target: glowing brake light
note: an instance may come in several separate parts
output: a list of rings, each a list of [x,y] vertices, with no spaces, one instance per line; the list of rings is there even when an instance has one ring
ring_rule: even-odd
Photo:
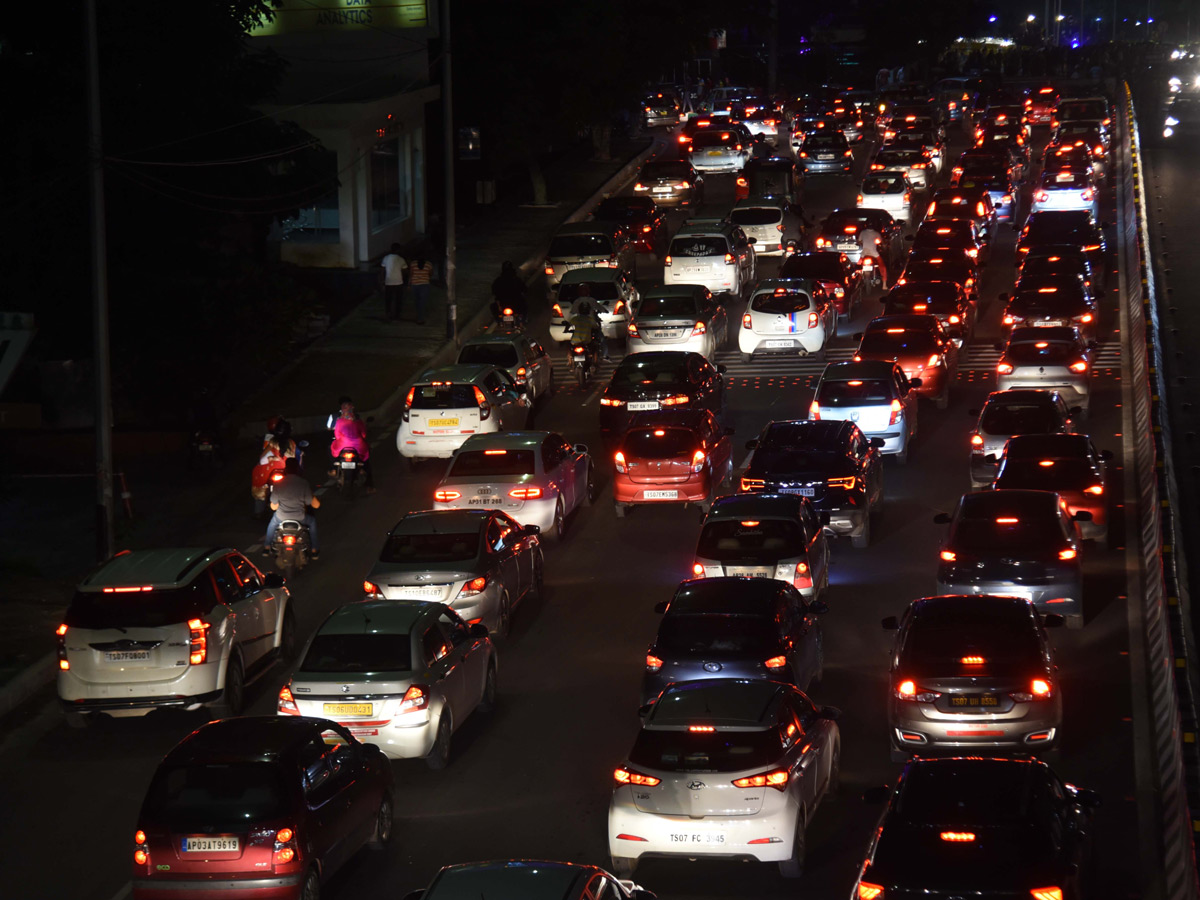
[[[452,502],[462,497],[461,492],[453,490],[440,489],[434,492],[434,499],[438,502]]]
[[[961,658],[959,662],[963,665],[983,665],[985,662],[985,658],[977,655],[969,655]]]
[[[289,685],[285,685],[280,689],[277,701],[277,712],[289,715],[301,715]]]
[[[542,491],[540,487],[532,486],[524,486],[514,488],[509,491],[509,496],[514,499],[525,500],[539,499],[542,495]]]
[[[1084,493],[1096,496],[1103,495],[1104,489],[1102,485],[1096,484],[1098,485],[1092,485],[1084,489]]]
[[[658,671],[663,665],[663,660],[651,654],[647,653],[645,660],[645,664],[648,671]]]
[[[710,725],[689,725],[688,731],[692,733],[715,733],[715,727]]]
[[[1075,559],[1077,555],[1077,551],[1071,547],[1060,551],[1059,550],[1058,557],[1061,561],[1069,561]]]
[[[783,769],[737,779],[732,782],[735,787],[743,788],[770,787],[782,792],[786,789],[790,776],[788,771]]]
[[[1002,361],[997,364],[997,372],[1000,374],[1010,374],[1013,372],[1014,368],[1012,364],[1005,361]],[[981,439],[980,443],[982,443]]]
[[[820,406],[818,401],[814,400],[810,403],[809,416],[810,420],[819,421],[821,417],[820,414]]]
[[[696,450],[693,455],[691,465],[691,469],[692,473],[698,473],[702,470],[706,456],[703,450]]]
[[[745,313],[742,318],[742,327],[745,329],[752,329],[752,317],[750,313]]]
[[[1030,890],[1031,900],[1063,900],[1063,893],[1060,887],[1056,887],[1035,888]]]
[[[626,459],[622,451],[616,451],[614,458],[614,462],[617,473],[625,473],[627,470],[627,466]]]
[[[972,434],[970,440],[971,445],[975,447],[980,447],[984,444],[984,440],[981,434]]]
[[[1069,366],[1070,370],[1077,373],[1085,373],[1088,368],[1088,363],[1084,360],[1080,360],[1073,363]]]
[[[198,618],[192,618],[187,623],[190,632],[189,639],[189,664],[194,665],[204,664],[207,658],[207,632],[211,628],[211,624]]]
[[[614,771],[614,780],[620,784],[630,784],[644,786],[655,786],[661,783],[661,779],[634,771],[623,767]]]
[[[724,261],[726,265],[732,265],[735,263],[735,259],[733,255],[729,253],[726,253]]]
[[[965,832],[952,832],[948,831],[939,833],[941,840],[948,842],[971,842],[975,841],[976,837],[975,833]]]
[[[1019,524],[1019,518],[1015,517],[999,517],[995,519],[995,523],[1001,525],[1008,525]]]
[[[952,562],[956,561],[956,553],[948,550],[944,550],[940,552],[939,556],[942,561],[948,562]]]
[[[898,399],[891,400],[889,426],[896,424],[902,411],[902,405]]]
[[[697,320],[692,330],[691,335],[693,337],[703,336],[707,330],[705,323]]]
[[[870,882],[860,881],[857,887],[857,900],[884,900],[884,887]]]

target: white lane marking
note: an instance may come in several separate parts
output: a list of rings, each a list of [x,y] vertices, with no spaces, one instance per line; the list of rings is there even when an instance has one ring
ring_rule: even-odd
[[[753,451],[750,451],[743,460],[741,464],[738,468],[743,470],[747,468],[753,456]]]
[[[122,900],[132,894],[132,885],[130,881],[123,886],[112,896],[111,900]]]
[[[263,544],[261,542],[250,545],[245,551],[247,555],[257,553],[263,549]]]
[[[603,386],[599,386],[579,405],[582,407],[590,405],[595,399],[596,401],[603,390]]]

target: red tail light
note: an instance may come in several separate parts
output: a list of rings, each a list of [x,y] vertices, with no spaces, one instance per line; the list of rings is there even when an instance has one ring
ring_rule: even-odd
[[[970,442],[973,447],[982,447],[984,443],[983,435],[977,434],[972,434],[970,438]]]
[[[1102,485],[1097,484],[1085,488],[1084,493],[1096,496],[1103,495],[1104,489]]]
[[[1073,548],[1069,548],[1059,551],[1058,556],[1059,560],[1066,561],[1074,560],[1077,556],[1077,551]]]
[[[664,266],[669,267],[672,265],[672,257],[669,255],[665,255],[663,262]]]
[[[818,421],[821,419],[820,412],[820,407],[818,401],[814,400],[810,403],[809,416],[809,420]]]
[[[438,502],[451,502],[457,500],[462,496],[461,492],[453,490],[445,490],[443,489],[434,491],[434,499]]]
[[[742,327],[745,329],[752,329],[752,317],[750,313],[745,313],[742,318]]]
[[[207,658],[207,633],[212,625],[198,618],[188,620],[189,634],[189,661],[191,665],[197,665],[205,663]]]
[[[488,581],[487,576],[479,576],[468,581],[463,585],[458,594],[459,598],[475,596],[481,593],[486,589]]]
[[[892,400],[890,410],[889,426],[896,424],[898,422],[902,409],[902,405],[899,400]]]
[[[1077,373],[1085,373],[1088,368],[1088,363],[1084,360],[1079,360],[1070,365],[1070,370]]]
[[[801,561],[796,564],[793,579],[794,587],[798,589],[810,589],[813,585],[811,574],[808,564],[804,561]]]
[[[997,372],[1000,374],[1011,374],[1015,368],[1009,362],[1002,361],[997,364]]]
[[[277,710],[279,713],[299,716],[300,712],[297,705],[289,685],[285,685],[280,688],[277,703]]]
[[[415,387],[411,387],[407,393],[405,401],[405,410],[411,408],[413,400],[415,396]]]
[[[742,176],[738,176],[736,180],[736,185],[739,187],[748,187],[748,182],[746,178]]]
[[[948,318],[949,324],[961,324],[961,317],[956,314],[951,314]]]
[[[661,406],[670,406],[685,405],[690,403],[690,397],[687,395],[673,395],[675,396],[663,397],[659,400]]]
[[[146,850],[139,848],[134,851],[134,860],[136,865],[147,865],[149,861],[149,855]]]
[[[856,203],[860,205],[862,204],[864,200],[864,196],[860,193],[861,194],[857,194],[856,201]]]
[[[703,450],[696,450],[693,455],[691,463],[691,469],[692,473],[698,473],[702,471],[706,457],[706,456]]]
[[[808,328],[812,329],[813,328],[817,327],[818,321],[819,321],[818,316],[815,312],[810,312],[808,315]]]
[[[614,770],[614,780],[620,784],[630,784],[644,786],[655,786],[661,783],[661,779],[653,776],[646,775],[624,767]]]
[[[765,481],[761,479],[741,477],[739,483],[740,491],[745,492],[750,492],[763,490],[765,486]]]
[[[692,571],[693,577],[704,577],[705,573],[704,566],[699,562],[693,563]]]
[[[787,659],[786,656],[780,655],[767,659],[764,663],[765,667],[769,669],[777,669],[786,667],[787,663]]]
[[[937,692],[919,690],[914,681],[905,679],[898,683],[895,692],[895,696],[901,700],[927,703],[935,700],[941,695]]]
[[[428,705],[429,695],[427,686],[422,685],[411,685],[404,695],[398,708],[398,715],[426,709]]]
[[[531,486],[516,487],[509,491],[509,496],[514,499],[525,500],[539,499],[542,495],[541,487]]]
[[[735,262],[735,257],[731,254],[727,253],[725,256],[724,261],[726,265],[733,265]]]
[[[376,584],[368,580],[364,580],[362,586],[365,594],[372,595],[381,595],[382,593],[380,587]]]
[[[475,399],[479,407],[479,415],[481,420],[487,419],[490,414],[491,408],[482,390],[477,386],[472,385]]]
[[[707,330],[705,323],[697,321],[692,329],[691,336],[694,337],[703,336]]]
[[[1035,888],[1030,890],[1031,900],[1063,900],[1063,893],[1062,889],[1056,886],[1051,887]]]
[[[623,452],[617,451],[614,456],[614,460],[616,471],[620,473],[625,473],[627,469],[626,462]]]
[[[887,900],[884,896],[884,887],[870,882],[860,881],[857,887],[857,900]]]
[[[955,832],[948,831],[939,833],[942,841],[951,842],[972,842],[976,840],[976,834],[968,832]]]
[[[782,769],[737,779],[732,782],[735,787],[744,788],[771,787],[783,793],[786,789],[791,774],[786,770]]]
[[[57,654],[59,662],[59,668],[64,671],[69,670],[70,666],[65,647],[65,636],[69,627],[65,624],[61,624],[55,629],[57,648]]]
[[[554,268],[552,264],[547,260],[544,265],[544,274],[548,276],[554,276]]]
[[[947,562],[952,562],[956,561],[956,554],[954,551],[946,550],[941,550],[939,556],[941,560]]]
[[[651,654],[647,653],[645,660],[645,666],[648,671],[658,671],[663,665],[663,660]]]

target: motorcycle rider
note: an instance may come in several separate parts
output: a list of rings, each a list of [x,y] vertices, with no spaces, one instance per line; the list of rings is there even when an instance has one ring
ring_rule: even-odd
[[[286,450],[269,434],[264,442],[258,463],[252,471],[251,493],[254,501],[254,515],[257,519],[266,511],[270,489],[272,473],[283,469],[288,458],[295,458],[294,449]]]
[[[372,468],[370,464],[370,449],[367,439],[367,429],[365,424],[357,415],[353,401],[348,396],[341,399],[339,415],[333,425],[334,436],[330,449],[331,455],[335,461],[342,450],[349,448],[356,451],[361,461],[365,480],[366,493],[370,494],[375,493]],[[336,469],[330,471],[331,476],[336,474]]]
[[[586,284],[581,284],[578,289],[578,294],[569,311],[568,320],[572,327],[572,343],[596,343],[604,360],[610,359],[607,343],[603,335],[602,326],[596,302],[590,295],[590,287]]]
[[[859,236],[862,248],[860,262],[870,258],[880,277],[881,286],[887,287],[887,272],[884,262],[881,257],[880,246],[882,242],[882,237],[879,232],[869,227],[865,227],[859,232]]]
[[[313,493],[311,486],[301,473],[298,460],[290,456],[285,462],[283,479],[273,485],[270,504],[273,514],[268,523],[264,539],[263,555],[270,557],[276,529],[283,520],[301,521],[307,528],[309,537],[309,559],[314,560],[319,559],[319,543],[315,516],[307,508],[318,509],[321,501]]]
[[[495,321],[499,321],[503,308],[512,308],[519,323],[524,323],[527,317],[526,285],[520,277],[511,261],[504,261],[500,275],[493,281],[491,288],[493,299],[491,307]]]

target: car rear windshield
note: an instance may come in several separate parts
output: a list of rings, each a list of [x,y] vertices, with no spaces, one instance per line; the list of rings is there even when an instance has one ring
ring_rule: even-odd
[[[667,161],[648,164],[642,169],[641,180],[656,180],[660,179],[683,180],[689,180],[691,176],[691,166],[685,162],[679,161]]]
[[[1057,108],[1056,116],[1061,122],[1070,119],[1101,120],[1108,116],[1107,103],[1102,100],[1068,100],[1060,103]]]
[[[776,224],[782,220],[783,216],[782,210],[776,207],[745,207],[732,210],[730,217],[734,223],[744,226],[756,226]]]
[[[269,762],[236,762],[225,764],[194,764],[168,767],[157,771],[146,796],[144,808],[148,816],[174,833],[200,831],[205,833],[222,832],[243,833],[254,824],[283,816],[289,812],[286,790],[279,767]]]
[[[956,519],[949,541],[955,550],[987,554],[1006,551],[1018,551],[1038,553],[1057,549],[1063,545],[1064,537],[1058,523],[1057,517],[1052,514],[1028,514],[1009,516],[1004,515],[975,518],[960,517]]]
[[[1087,173],[1070,171],[1043,172],[1041,183],[1041,187],[1059,190],[1083,190],[1091,186]]]
[[[619,298],[619,291],[616,282],[608,281],[604,282],[587,282],[590,295],[596,301],[611,301]],[[579,289],[582,283],[562,283],[560,287],[558,298],[559,306],[565,309],[567,304],[573,302],[579,295]]]
[[[875,331],[865,334],[860,344],[858,352],[866,358],[889,358],[915,354],[931,354],[937,352],[938,348],[932,334],[928,331],[904,330],[898,333],[889,333],[885,331]]]
[[[637,314],[639,318],[655,316],[660,317],[685,317],[694,318],[697,314],[695,297],[689,295],[679,296],[652,296],[643,297],[637,309]]]
[[[841,211],[833,213],[827,217],[821,229],[825,233],[853,234],[858,230],[869,228],[872,220],[871,210],[860,213],[849,211]],[[852,228],[854,231],[846,231],[847,227]]]
[[[429,564],[470,561],[476,557],[479,543],[478,532],[438,532],[436,533],[398,534],[389,535],[380,556],[380,562],[402,564]]]
[[[494,449],[490,450],[461,450],[455,455],[448,475],[452,477],[468,477],[487,478],[492,476],[529,475],[535,473],[535,453],[533,449]]]
[[[788,174],[790,170],[785,170],[777,168],[763,167],[746,173],[750,195],[763,196],[778,196],[786,194],[788,190]],[[738,221],[735,217],[734,221]]]
[[[808,278],[841,282],[845,277],[839,253],[818,253],[798,254],[787,260],[781,268],[779,277],[790,278]]]
[[[721,131],[713,129],[697,132],[693,140],[693,146],[701,149],[716,148],[727,148],[732,149],[739,141],[738,135],[731,131]]]
[[[552,259],[559,259],[575,257],[586,257],[593,258],[610,256],[614,250],[609,236],[598,234],[584,234],[582,235],[563,235],[557,236],[553,239],[549,249],[548,256]]]
[[[734,772],[742,770],[765,768],[775,764],[781,756],[781,745],[778,733],[773,728],[761,731],[717,731],[710,733],[642,729],[629,756],[631,765],[653,769],[680,772]]]
[[[980,772],[980,766],[932,765],[910,767],[895,807],[895,813],[901,821],[921,825],[952,824],[956,826],[996,827],[1028,824],[1032,819],[1031,779],[1027,775],[1027,766],[1016,762],[1008,765],[998,764]]]
[[[628,198],[612,198],[604,200],[598,205],[593,214],[595,219],[603,221],[624,221],[643,218],[651,212],[655,204],[650,198],[636,197]]]
[[[803,149],[808,152],[817,151],[845,151],[849,146],[843,134],[826,132],[816,132],[809,135],[805,141]]]
[[[829,380],[822,382],[816,398],[821,406],[842,407],[884,404],[890,403],[893,398],[893,386],[890,381],[883,379],[854,379],[845,381],[839,380]]]
[[[1023,341],[1009,344],[1006,351],[1007,358],[1011,362],[1027,365],[1040,365],[1047,364],[1054,365],[1067,364],[1079,358],[1079,349],[1073,341],[1046,341]]]
[[[190,618],[205,617],[216,605],[216,597],[209,576],[205,573],[191,584],[181,588],[109,593],[77,591],[63,620],[69,627],[86,629],[160,627],[186,622]]]
[[[669,252],[672,257],[692,258],[713,257],[724,258],[728,251],[727,241],[721,237],[690,236],[677,237],[672,241]]]
[[[761,520],[717,520],[708,522],[703,529],[698,544],[697,555],[704,558],[716,560],[722,563],[741,560],[757,562],[770,562],[803,552],[805,547],[804,536],[798,523],[787,519],[765,519]]]
[[[469,344],[463,347],[459,354],[458,363],[463,364],[485,364],[492,365],[502,368],[509,368],[519,364],[519,358],[516,348],[510,344],[492,343],[482,343],[480,344]]]
[[[372,633],[368,634],[326,634],[318,633],[314,638],[299,669],[300,673],[357,673],[406,672],[411,670],[411,647],[409,634]]]
[[[752,298],[750,306],[753,311],[766,313],[787,315],[808,310],[811,304],[809,296],[805,293],[798,291],[787,291],[781,294],[773,292],[769,293],[757,294]]]
[[[688,381],[685,364],[682,360],[669,358],[650,361],[638,360],[636,354],[632,361],[623,361],[614,373],[612,380],[613,385],[654,385],[673,386],[686,385]]]
[[[472,384],[427,384],[415,386],[411,408],[416,409],[437,410],[470,408],[479,406]]]
[[[775,648],[778,639],[772,634],[771,621],[768,617],[717,613],[689,614],[666,615],[661,624],[656,642],[657,649],[662,653],[670,655],[720,654],[747,655],[765,654]]]
[[[989,434],[1008,434],[1045,433],[1053,431],[1057,423],[1053,408],[1050,404],[990,403],[984,407],[980,423],[981,430]]]
[[[970,609],[939,610],[930,615],[922,612],[909,629],[900,652],[900,666],[906,675],[929,678],[968,675],[997,676],[1025,674],[1035,671],[1041,661],[1041,649],[1034,626],[1027,612],[1006,603],[981,606],[969,603]],[[983,664],[973,663],[964,669],[963,656],[983,657]]]
[[[863,184],[862,191],[864,196],[902,193],[906,188],[904,175],[899,175],[887,176],[873,176],[866,179]]]
[[[1099,482],[1089,462],[1085,460],[1069,460],[1005,459],[996,486],[1000,489],[1023,489],[1057,491],[1081,490]]]
[[[903,272],[905,279],[923,281],[946,280],[958,283],[964,283],[971,275],[970,267],[964,263],[948,260],[938,263],[925,260],[912,260]]]
[[[999,177],[982,177],[964,175],[959,182],[959,186],[965,189],[988,191],[990,193],[1010,192],[1010,187],[1006,179]]]
[[[879,152],[876,157],[876,162],[883,165],[894,166],[908,166],[923,161],[924,157],[920,150],[888,149]]]
[[[629,457],[641,459],[669,459],[681,457],[690,458],[699,447],[698,437],[689,429],[676,427],[649,428],[635,428],[627,433],[622,441],[622,448]]]

